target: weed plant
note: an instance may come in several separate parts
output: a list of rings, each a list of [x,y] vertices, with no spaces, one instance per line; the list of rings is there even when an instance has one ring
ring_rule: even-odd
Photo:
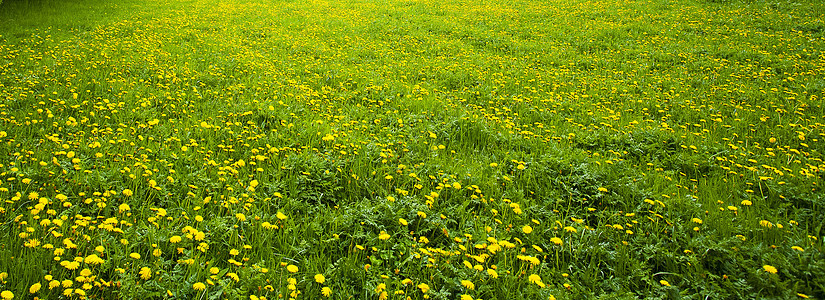
[[[6,1],[0,5],[0,295],[4,299],[401,299],[686,299],[825,298],[823,158],[825,77],[825,5],[819,1],[756,1],[637,0],[633,1],[276,0]]]

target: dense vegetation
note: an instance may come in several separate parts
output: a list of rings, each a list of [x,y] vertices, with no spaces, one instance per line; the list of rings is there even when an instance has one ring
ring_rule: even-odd
[[[728,299],[825,297],[823,158],[825,77],[825,4],[819,1],[705,1],[683,0],[594,1],[314,0],[302,1],[250,0],[50,1],[6,1],[0,7],[0,269],[0,298],[185,299],[512,299],[651,298]]]

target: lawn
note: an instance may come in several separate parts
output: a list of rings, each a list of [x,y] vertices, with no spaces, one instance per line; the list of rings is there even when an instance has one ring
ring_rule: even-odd
[[[683,299],[825,298],[825,255],[823,251],[825,186],[825,3],[813,0],[614,0],[463,0],[212,0],[3,0],[0,11],[0,299],[82,299]]]

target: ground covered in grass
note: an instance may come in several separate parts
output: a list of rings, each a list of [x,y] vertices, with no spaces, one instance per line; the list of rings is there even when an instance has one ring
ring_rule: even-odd
[[[659,298],[720,299],[825,297],[824,192],[825,4],[818,1],[770,1],[398,0],[286,1],[264,0],[37,1],[7,0],[0,6],[0,253],[1,298],[184,299],[504,299]]]

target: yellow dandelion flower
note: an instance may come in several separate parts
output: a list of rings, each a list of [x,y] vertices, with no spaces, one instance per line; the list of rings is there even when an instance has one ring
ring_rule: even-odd
[[[422,291],[422,293],[426,294],[430,289],[430,288],[427,284],[423,283],[421,283],[416,286]]]
[[[527,225],[526,225],[522,227],[522,231],[526,234],[530,234],[533,230],[531,226]]]
[[[299,271],[299,268],[297,266],[293,265],[288,265],[286,268],[288,272],[293,273],[295,273]]]
[[[461,280],[462,287],[463,286],[467,288],[467,289],[474,290],[475,287],[473,282],[468,280]]]
[[[537,274],[531,274],[528,278],[529,282],[532,283],[536,284],[540,287],[545,287],[545,285],[542,281],[541,277]]]
[[[25,247],[34,248],[39,246],[40,244],[39,240],[37,239],[30,239],[24,243],[24,245]]]
[[[779,271],[776,268],[770,265],[764,265],[763,268],[766,272],[773,274],[777,273]]]
[[[325,278],[323,274],[316,274],[314,277],[315,281],[320,284],[323,284],[325,282]]]
[[[140,275],[142,279],[146,280],[150,279],[152,275],[152,271],[150,268],[146,267],[142,267],[139,272]]]
[[[38,292],[41,289],[42,285],[40,282],[38,282],[34,284],[29,288],[29,293],[34,294]]]
[[[61,263],[64,267],[70,270],[76,270],[79,266],[79,262],[75,261],[73,261],[69,262],[63,261],[67,263],[64,265]]]
[[[202,251],[200,252],[206,253],[208,250],[209,249],[209,245],[206,243],[201,242],[197,247],[197,250]]]
[[[196,290],[201,291],[205,290],[206,286],[204,283],[200,282],[195,282],[192,287]]]

